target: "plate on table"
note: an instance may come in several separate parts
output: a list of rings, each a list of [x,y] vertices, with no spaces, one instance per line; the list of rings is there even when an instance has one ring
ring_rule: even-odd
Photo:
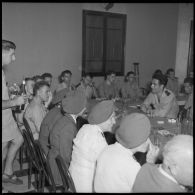
[[[167,130],[158,130],[158,133],[164,136],[167,136],[172,135],[170,136],[174,135],[174,134]]]

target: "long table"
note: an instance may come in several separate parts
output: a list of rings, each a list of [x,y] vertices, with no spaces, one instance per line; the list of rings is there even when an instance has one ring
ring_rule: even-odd
[[[151,131],[150,138],[153,144],[157,145],[161,148],[163,147],[165,143],[173,137],[173,136],[181,133],[181,126],[179,122],[179,121],[174,120],[163,117],[148,117],[151,123]],[[136,101],[133,102],[128,100],[121,99],[116,101],[115,100],[116,112],[116,123],[113,127],[112,131],[115,133],[116,129],[119,127],[121,120],[124,116],[129,114],[132,113],[144,113],[139,109],[141,104],[144,101],[140,100]],[[101,100],[91,100],[88,104],[88,109],[90,113],[91,108]]]

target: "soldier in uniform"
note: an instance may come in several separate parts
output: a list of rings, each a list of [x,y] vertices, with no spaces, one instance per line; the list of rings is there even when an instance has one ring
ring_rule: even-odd
[[[107,72],[105,81],[102,82],[98,88],[99,96],[101,98],[111,99],[118,98],[118,90],[115,82],[116,74],[116,73],[112,71],[108,71],[110,72]]]
[[[175,95],[176,96],[178,95],[179,91],[179,86],[178,79],[179,78],[175,77],[175,73],[174,69],[170,68],[171,69],[168,69],[166,74],[168,79],[167,83],[166,88],[172,91]]]
[[[158,74],[154,75],[153,74],[152,81],[152,86],[151,84],[152,91],[150,92],[141,106],[141,110],[146,113],[150,116],[156,116],[172,118],[176,118],[179,110],[179,107],[176,100],[175,96],[173,92],[165,88],[167,81],[167,80],[166,76],[162,75],[156,75]]]

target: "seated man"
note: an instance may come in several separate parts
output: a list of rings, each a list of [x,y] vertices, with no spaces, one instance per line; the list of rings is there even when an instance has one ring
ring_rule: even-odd
[[[51,131],[49,136],[50,148],[48,154],[48,158],[54,178],[55,184],[62,184],[61,176],[60,175],[55,159],[59,153],[61,155],[67,167],[69,167],[70,162],[71,160],[72,150],[73,140],[78,132],[76,124],[76,120],[78,116],[83,115],[81,114],[85,111],[86,101],[84,94],[76,92],[68,96],[62,100],[62,107],[61,111],[63,112],[63,116],[55,123]]]
[[[43,119],[48,111],[44,104],[44,103],[48,101],[50,92],[49,84],[48,83],[44,81],[40,81],[40,82],[35,83],[33,90],[34,97],[33,98],[33,99],[27,107],[25,111],[24,116],[27,121],[28,122],[30,127],[33,134],[34,139],[37,140],[39,137],[40,127]]]
[[[191,120],[193,120],[193,79],[188,77],[189,78],[185,78],[184,81],[184,87],[185,91],[188,95],[188,98],[185,104],[184,109],[188,110],[188,118]]]
[[[98,88],[99,97],[101,98],[112,99],[116,98],[118,97],[118,93],[117,88],[115,83],[116,73],[112,71],[111,71],[106,74],[105,82],[104,80],[103,84],[102,82]]]
[[[51,73],[45,73],[40,76],[42,77],[44,81],[48,82],[48,83],[51,88],[52,78],[53,77]]]
[[[128,115],[123,118],[119,127],[116,132],[116,138],[117,142],[105,148],[99,156],[97,160],[97,166],[95,174],[94,183],[94,188],[95,192],[116,193],[129,193],[132,191],[132,187],[136,176],[141,167],[140,165],[133,155],[138,151],[142,152],[146,152],[148,149],[147,161],[149,159],[153,161],[157,156],[159,150],[152,145],[149,139],[151,129],[151,125],[149,119],[144,114],[138,113],[133,113]],[[152,159],[152,152],[153,154],[153,160]]]
[[[133,71],[129,71],[125,77],[124,83],[123,84],[121,88],[121,94],[122,98],[131,98],[129,99],[134,100],[139,99],[140,96],[141,98],[141,90],[139,88],[138,84],[135,79],[135,76]]]
[[[146,164],[142,166],[136,177],[133,188],[133,192],[141,192],[145,193],[152,192],[186,192],[185,186],[193,187],[193,137],[188,135],[178,135],[169,140],[164,147],[162,152],[163,156],[163,160],[162,164],[158,165],[146,163]]]
[[[183,114],[181,115],[183,120],[182,121],[182,127],[181,125],[182,134],[186,134],[193,135],[193,79],[189,77],[188,77],[184,79],[184,89],[186,93],[187,95],[188,93],[188,98],[185,104],[184,108],[181,113]]]
[[[168,68],[166,75],[168,79],[167,83],[166,88],[172,91],[175,95],[176,96],[178,95],[179,91],[179,85],[177,77],[175,77],[175,73],[174,69],[170,68],[169,70]]]
[[[156,74],[152,76],[152,86],[151,84],[152,91],[148,95],[141,106],[141,110],[146,113],[150,116],[152,117],[155,116],[173,118],[177,118],[178,110],[179,112],[179,107],[176,100],[175,95],[169,90],[165,88],[167,82],[167,78],[164,75]]]
[[[93,83],[93,78],[91,74],[90,73],[86,73],[83,77],[81,81],[77,86],[77,88],[76,86],[77,90],[83,90],[87,99],[89,99],[96,98],[97,96],[96,88],[95,87]]]
[[[53,99],[52,102],[52,106],[53,106],[49,112],[46,115],[43,120],[41,124],[39,136],[39,141],[46,155],[48,154],[49,148],[49,137],[51,130],[52,132],[53,127],[58,120],[62,117],[63,117],[63,115],[61,111],[61,104],[62,100],[66,97],[66,89],[64,89],[57,93],[56,94]]]
[[[108,144],[107,143],[104,134],[105,131],[111,131],[112,127],[115,123],[115,109],[113,101],[107,100],[96,104],[92,109],[89,114],[88,119],[89,124],[83,125],[73,141],[74,142],[73,147],[72,156],[70,165],[69,170],[74,182],[75,186],[77,192],[93,192],[93,181],[95,169],[96,161],[99,155]]]
[[[62,72],[59,77],[59,84],[56,90],[54,91],[57,92],[61,90],[66,88],[70,91],[71,91],[75,90],[75,86],[71,84],[71,81],[72,73],[70,70],[66,70]]]

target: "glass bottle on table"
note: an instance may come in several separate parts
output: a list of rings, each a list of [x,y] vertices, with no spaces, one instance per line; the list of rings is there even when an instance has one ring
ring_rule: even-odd
[[[21,89],[21,95],[25,95],[26,94],[25,85],[25,79],[23,79]],[[23,111],[25,107],[25,104],[23,104],[20,106],[20,110]]]

